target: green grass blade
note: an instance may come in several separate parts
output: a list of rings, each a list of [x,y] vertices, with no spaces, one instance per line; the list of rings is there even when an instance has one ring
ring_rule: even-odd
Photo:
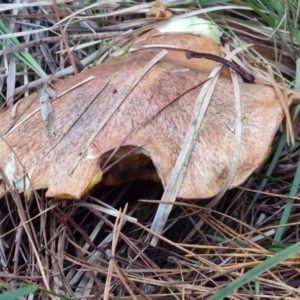
[[[254,173],[250,176],[253,178],[258,179],[267,179],[267,180],[272,182],[276,182],[287,185],[292,186],[292,184],[290,182],[279,179],[275,177],[269,176],[259,173]]]
[[[281,241],[285,228],[285,226],[288,222],[294,201],[294,199],[288,199],[285,206],[279,225],[282,227],[278,227],[275,234],[274,241],[279,243]],[[299,159],[297,168],[295,176],[293,181],[293,185],[290,191],[289,195],[295,197],[298,191],[298,187],[300,183],[300,159]]]
[[[22,287],[17,289],[17,290],[6,292],[0,295],[0,300],[15,300],[34,292],[38,289],[37,288],[33,286],[25,286],[27,287]]]
[[[13,53],[17,58],[31,68],[36,74],[42,78],[42,77],[46,77],[47,75],[44,71],[30,54],[29,52],[25,50],[21,50]],[[11,33],[2,21],[0,21],[0,35]],[[13,37],[6,40],[7,41],[12,45],[18,45],[20,44],[18,40]],[[0,41],[0,45],[3,49],[5,47],[4,43]]]
[[[279,224],[282,227],[278,227],[275,234],[274,241],[279,243],[281,241],[285,228],[285,226],[288,222],[294,201],[294,199],[288,199]],[[299,159],[297,168],[293,182],[293,184],[289,194],[290,196],[294,197],[297,195],[298,189],[300,182],[300,159]],[[296,70],[296,75],[295,86],[298,91],[299,91],[300,87],[300,60],[298,57],[297,61]],[[297,105],[293,112],[292,117],[293,121],[299,113],[300,105]]]
[[[279,253],[270,258],[267,258],[264,262],[250,270],[240,277],[229,284],[223,289],[207,300],[219,300],[223,299],[232,293],[239,288],[248,283],[263,273],[269,270],[273,267],[284,261],[292,256],[296,254],[300,254],[300,242],[299,242],[283,250]]]
[[[273,157],[269,167],[265,175],[266,176],[271,176],[272,173],[277,165],[279,159],[284,148],[286,141],[286,131],[284,131],[280,138],[279,143],[277,146],[276,150]],[[260,193],[256,193],[253,198],[245,213],[245,217],[247,216],[258,199],[260,195]],[[268,182],[268,178],[264,178],[266,179],[263,179],[258,189],[258,191],[263,191],[265,187]]]
[[[297,91],[300,92],[300,58],[297,58],[296,63],[296,71],[295,86]]]

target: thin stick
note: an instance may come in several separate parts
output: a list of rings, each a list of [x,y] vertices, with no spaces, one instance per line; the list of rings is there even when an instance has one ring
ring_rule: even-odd
[[[236,64],[224,58],[212,54],[196,52],[192,52],[188,51],[185,56],[189,59],[194,58],[204,58],[210,60],[216,61],[225,65],[232,69],[241,76],[242,80],[246,83],[255,83],[255,77],[251,74],[246,72]]]

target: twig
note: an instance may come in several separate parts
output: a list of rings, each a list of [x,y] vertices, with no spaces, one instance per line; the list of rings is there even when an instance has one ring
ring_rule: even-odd
[[[252,74],[248,73],[247,73],[236,64],[222,57],[207,53],[193,52],[190,51],[186,53],[186,57],[189,59],[194,58],[203,58],[211,60],[216,61],[225,65],[231,68],[232,69],[241,76],[243,81],[246,83],[255,83],[255,78]]]

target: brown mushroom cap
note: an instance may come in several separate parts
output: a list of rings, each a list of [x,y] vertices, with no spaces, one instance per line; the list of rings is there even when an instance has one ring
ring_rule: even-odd
[[[17,110],[17,123],[24,120],[20,126],[7,133],[14,125],[10,109],[0,114],[0,133],[6,141],[0,140],[0,163],[5,170],[11,158],[11,153],[14,152],[16,165],[15,175],[21,177],[24,169],[28,171],[32,169],[30,180],[33,188],[47,188],[46,197],[80,198],[102,179],[102,172],[99,166],[103,164],[109,152],[121,145],[131,147],[138,147],[143,150],[139,154],[146,157],[137,159],[138,163],[135,170],[139,171],[148,164],[146,158],[148,153],[163,185],[167,183],[186,133],[194,105],[201,88],[201,83],[207,79],[207,73],[194,70],[182,70],[182,65],[166,60],[158,63],[150,69],[115,112],[105,126],[97,135],[87,152],[83,152],[88,140],[93,134],[102,118],[117,99],[123,95],[128,85],[132,82],[139,71],[145,66],[149,59],[141,53],[124,57],[120,62],[108,62],[66,80],[61,81],[54,85],[56,93],[59,94],[90,76],[95,78],[52,101],[59,133],[56,143],[46,136],[42,119],[39,111],[26,118],[39,107],[38,95],[34,94],[21,100]],[[178,197],[187,199],[212,197],[219,192],[230,169],[233,154],[235,118],[233,88],[229,78],[220,77],[204,119],[190,159],[188,169],[179,193]],[[239,164],[231,188],[241,184],[263,161],[268,153],[273,137],[283,117],[281,106],[273,89],[269,86],[240,83],[243,121],[242,126],[242,146]],[[78,160],[78,156],[82,158],[74,170],[74,162]],[[0,186],[0,191],[4,193],[4,182]],[[150,173],[153,179],[158,177]]]

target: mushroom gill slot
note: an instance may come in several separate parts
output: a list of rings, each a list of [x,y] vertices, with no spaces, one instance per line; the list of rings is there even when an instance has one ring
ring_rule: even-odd
[[[131,146],[123,146],[118,149],[112,149],[101,156],[100,161],[100,167],[103,172],[103,177],[102,184],[109,186],[113,186],[134,181],[139,180],[146,180],[150,181],[161,182],[154,165],[148,152],[141,147]]]

